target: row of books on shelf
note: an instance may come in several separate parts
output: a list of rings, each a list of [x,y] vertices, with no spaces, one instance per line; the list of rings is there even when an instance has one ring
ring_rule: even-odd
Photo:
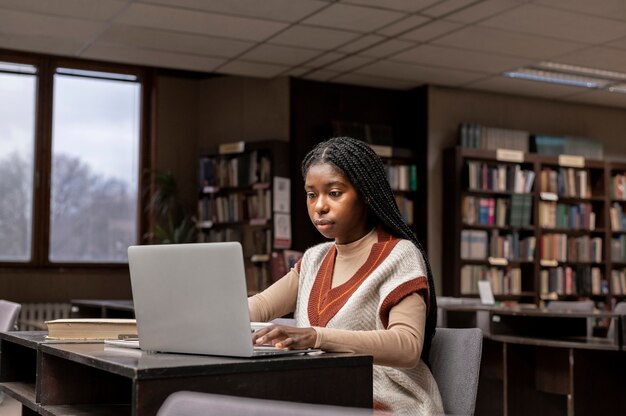
[[[626,231],[626,214],[621,204],[615,201],[610,208],[610,216],[611,229],[614,231]]]
[[[530,225],[532,216],[532,195],[513,194],[510,198],[497,198],[485,197],[465,196],[462,201],[462,219],[464,224],[471,225],[498,226],[499,227],[509,226],[514,227],[526,227]]]
[[[198,201],[198,218],[200,222],[204,222],[209,221],[213,223],[229,223],[245,221],[263,220],[266,221],[272,218],[272,190],[257,190],[255,194],[231,193],[227,195],[214,196],[215,194],[205,195]]]
[[[464,147],[495,150],[495,149],[502,148],[522,151],[527,153],[529,149],[529,134],[527,131],[489,127],[474,123],[466,123],[459,124],[459,144]]]
[[[535,171],[524,169],[518,164],[511,165],[501,164],[496,165],[478,161],[467,161],[468,173],[468,190],[475,190],[521,193],[529,193],[532,189],[535,177]]]
[[[463,230],[461,233],[461,258],[467,260],[487,260],[489,257],[514,261],[532,261],[534,257],[536,242],[536,238],[532,236],[521,238],[517,232],[506,235],[499,235],[497,230],[492,230],[491,240],[486,230]]]
[[[272,231],[266,228],[244,229],[237,227],[226,227],[228,228],[210,229],[198,234],[198,242],[214,242],[237,241],[242,243],[244,257],[253,262],[265,262],[269,261],[270,253],[272,246]]]
[[[622,270],[615,270],[611,271],[611,293],[614,295],[626,295],[626,269]]]
[[[563,234],[546,234],[541,236],[541,251],[540,255],[542,260],[554,260],[562,262],[594,262],[598,263],[602,262],[602,238],[586,236],[574,237]]]
[[[611,239],[611,258],[613,262],[626,262],[626,235],[621,235]]]
[[[415,191],[418,189],[417,166],[414,164],[410,165],[396,164],[386,164],[385,168],[386,172],[387,178],[391,186],[392,190],[407,191]]]
[[[538,134],[531,137],[530,147],[530,151],[549,156],[570,155],[581,156],[588,159],[603,159],[603,144],[599,141],[595,139],[582,137],[543,135]]]
[[[591,182],[589,176],[589,171],[571,168],[559,168],[558,170],[550,168],[543,168],[540,173],[540,191],[555,193],[559,195],[567,197],[588,198],[592,197]]]
[[[414,222],[414,204],[413,200],[401,195],[396,195],[395,197],[396,203],[400,211],[401,215],[403,219],[408,225],[412,225]]]
[[[232,156],[208,157],[203,157],[199,158],[199,185],[201,189],[207,187],[245,187],[257,183],[269,183],[271,176],[271,162],[268,156],[261,155],[256,151],[242,153]]]
[[[622,200],[626,200],[626,174],[620,173],[612,176],[611,180],[610,195],[612,199]]]
[[[590,230],[595,230],[596,226],[596,216],[591,203],[568,204],[549,201],[541,201],[539,204],[538,218],[539,216],[539,226],[545,228],[579,229]]]
[[[473,265],[466,265],[461,268],[461,285],[460,290],[462,295],[478,294],[478,281],[483,280],[490,281],[493,294],[498,295],[517,295],[521,294],[522,284],[522,273],[520,268],[501,268]]]
[[[540,292],[542,296],[548,295],[550,293],[555,293],[558,295],[575,295],[579,296],[590,295],[599,295],[606,294],[607,288],[603,287],[602,273],[599,267],[581,266],[565,266],[545,269],[542,269],[540,273]]]

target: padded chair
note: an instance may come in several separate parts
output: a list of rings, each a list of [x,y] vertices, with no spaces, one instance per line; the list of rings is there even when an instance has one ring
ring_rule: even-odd
[[[8,301],[4,300],[0,300],[0,332],[4,332],[14,330],[16,325],[17,319],[19,315],[21,308],[21,304]]]
[[[169,396],[158,411],[157,416],[238,416],[242,415],[253,416],[364,416],[372,416],[372,410],[337,406],[332,406],[261,399],[185,391],[174,392]]]
[[[478,328],[457,329],[449,328],[437,328],[431,345],[430,358],[431,369],[438,386],[442,399],[445,415],[470,415],[474,414],[478,386],[482,349],[482,331]]]

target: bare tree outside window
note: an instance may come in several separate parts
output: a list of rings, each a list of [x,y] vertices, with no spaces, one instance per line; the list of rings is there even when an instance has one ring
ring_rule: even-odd
[[[65,74],[57,72],[54,79],[51,200],[50,209],[50,245],[49,258],[51,262],[120,263],[127,262],[127,246],[137,243],[138,227],[138,159],[139,145],[140,83],[126,80],[95,78]]]
[[[31,250],[33,199],[35,120],[35,108],[37,79],[33,66],[2,64],[0,70],[7,69],[15,72],[0,72],[0,261],[29,262],[32,256]]]

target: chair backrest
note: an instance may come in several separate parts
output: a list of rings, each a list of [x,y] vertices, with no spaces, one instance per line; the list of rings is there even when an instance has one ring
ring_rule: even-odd
[[[437,328],[432,344],[429,358],[433,375],[437,383],[442,399],[445,415],[470,415],[474,413],[479,377],[483,338],[482,331],[478,328],[457,329],[453,328]]]
[[[616,339],[615,338],[616,324],[616,319],[611,319],[608,330],[607,331],[607,339],[612,340]],[[626,302],[620,302],[616,304],[613,312],[621,315],[625,315],[626,317]],[[624,317],[621,318],[624,319]]]
[[[372,409],[364,409],[291,402],[240,397],[216,394],[182,391],[173,393],[169,396],[158,411],[157,416],[238,416],[242,415],[263,416],[358,416],[372,415]]]
[[[21,304],[8,301],[4,300],[0,300],[0,332],[4,332],[13,330],[15,326],[21,308]]]
[[[592,312],[594,309],[594,302],[591,300],[584,300],[580,301],[552,301],[547,304],[546,309],[554,311],[564,311],[568,310],[582,312]],[[593,318],[587,318],[587,327],[586,331],[588,336],[592,336],[593,330]]]

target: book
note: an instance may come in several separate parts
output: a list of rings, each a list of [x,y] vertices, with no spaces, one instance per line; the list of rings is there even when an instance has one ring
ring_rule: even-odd
[[[47,339],[82,340],[94,340],[117,339],[121,336],[128,336],[137,337],[137,328],[135,319],[56,319],[58,320],[46,321],[45,323],[48,329],[48,334]]]

